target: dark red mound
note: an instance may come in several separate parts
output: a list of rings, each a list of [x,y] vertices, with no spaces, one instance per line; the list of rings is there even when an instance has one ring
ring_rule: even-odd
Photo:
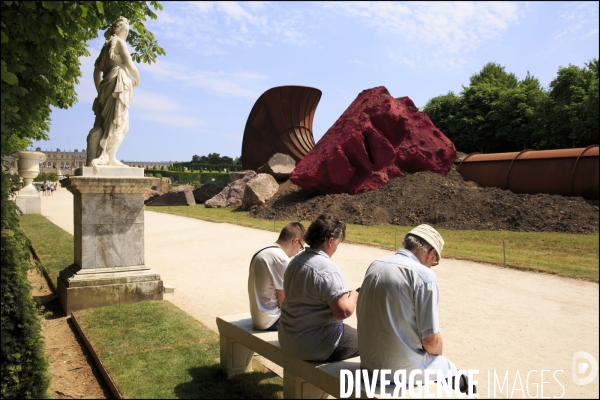
[[[377,189],[393,178],[402,177],[406,173],[425,171],[446,175],[457,156],[453,143],[436,128],[427,115],[420,112],[408,97],[394,99],[384,86],[362,91],[355,100],[308,154],[298,164],[289,178],[294,184],[317,193],[326,194],[347,193],[352,195]]]

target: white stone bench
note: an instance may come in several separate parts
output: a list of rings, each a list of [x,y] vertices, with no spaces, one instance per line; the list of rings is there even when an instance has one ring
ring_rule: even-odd
[[[279,345],[277,332],[261,331],[253,329],[250,314],[246,313],[236,315],[217,317],[217,324],[220,336],[220,359],[222,371],[229,377],[246,372],[252,371],[252,359],[255,352],[283,368],[283,374],[284,398],[326,398],[330,395],[340,399],[340,370],[345,369],[352,371],[360,370],[360,357],[356,357],[342,361],[329,363],[305,361],[291,356],[283,351]],[[429,386],[429,393],[436,394],[438,385],[434,383]],[[361,383],[361,398],[368,397]],[[386,388],[386,393],[390,396],[395,388]],[[375,391],[375,397],[380,397],[380,390],[379,385]],[[408,390],[403,398],[411,398]],[[349,398],[356,398],[353,392]],[[421,392],[425,394],[425,386]]]

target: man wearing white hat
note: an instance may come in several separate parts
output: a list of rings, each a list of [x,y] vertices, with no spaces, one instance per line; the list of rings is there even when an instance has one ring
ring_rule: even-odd
[[[438,308],[439,294],[436,276],[431,267],[439,263],[444,244],[444,240],[436,230],[428,225],[423,224],[412,229],[405,237],[402,244],[403,248],[390,257],[374,261],[367,270],[360,292],[357,307],[358,346],[361,357],[361,367],[370,371],[386,369],[393,371],[405,370],[407,378],[413,370],[429,371],[431,380],[436,380],[438,370],[446,377],[456,375],[457,369],[453,363],[441,354],[443,347],[439,324]],[[465,377],[460,377],[460,390],[466,389],[467,383]],[[415,378],[424,381],[424,375],[418,374]]]

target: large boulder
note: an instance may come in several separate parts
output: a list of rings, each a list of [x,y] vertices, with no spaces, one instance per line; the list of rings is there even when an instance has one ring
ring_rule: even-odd
[[[152,187],[151,189],[156,191],[160,193],[160,194],[164,194],[169,192],[173,189],[171,183],[161,180],[160,180],[157,185]]]
[[[260,173],[258,175],[249,181],[246,185],[242,201],[242,208],[247,210],[254,206],[259,206],[263,204],[272,197],[279,190],[279,185],[272,175]]]
[[[241,172],[246,172],[243,177],[231,182],[218,194],[210,199],[204,202],[205,207],[210,208],[215,208],[226,207],[241,204],[245,188],[248,181],[256,176],[256,172],[250,170]]]
[[[296,163],[294,159],[290,156],[286,154],[280,153],[275,153],[269,160],[269,161],[260,167],[259,167],[257,171],[259,174],[263,173],[268,174],[272,176],[279,182],[283,182],[289,179],[290,174],[295,169]]]
[[[148,203],[152,201],[161,195],[162,195],[171,191],[172,187],[170,183],[160,180],[156,186],[153,186],[144,193],[144,203]]]
[[[435,127],[427,115],[419,111],[408,97],[393,98],[384,86],[363,91],[325,134],[311,151],[298,164],[290,176],[290,181],[303,188],[321,194],[332,194],[343,193],[354,194],[377,189],[391,179],[403,176],[407,173],[426,171],[447,175],[456,157],[455,145],[439,130]]]
[[[237,180],[244,179],[248,178],[248,180],[256,176],[256,172],[252,170],[241,170],[243,171],[238,171],[230,172],[229,176],[230,182],[230,183],[235,181]],[[249,178],[247,177],[250,176]]]
[[[201,186],[193,191],[193,195],[197,204],[203,203],[213,197],[220,193],[227,185],[226,183],[219,181],[211,181]]]
[[[150,189],[149,189],[145,191],[144,196],[144,203],[148,203],[152,201],[161,195],[161,193],[156,190]]]
[[[196,203],[193,195],[191,191],[185,191],[174,191],[166,193],[157,197],[153,200],[146,203],[151,206],[180,206],[195,205]]]

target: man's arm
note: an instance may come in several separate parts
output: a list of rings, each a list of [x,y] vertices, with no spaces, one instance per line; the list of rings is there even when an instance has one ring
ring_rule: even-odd
[[[339,320],[343,320],[351,316],[355,309],[358,298],[359,293],[354,290],[350,290],[331,302],[329,305],[335,318]]]
[[[442,354],[443,346],[442,338],[440,332],[431,334],[423,338],[421,341],[423,348],[428,354],[436,356]]]
[[[285,295],[283,290],[276,289],[277,299],[278,306],[281,310],[282,307],[282,304],[284,300]]]

